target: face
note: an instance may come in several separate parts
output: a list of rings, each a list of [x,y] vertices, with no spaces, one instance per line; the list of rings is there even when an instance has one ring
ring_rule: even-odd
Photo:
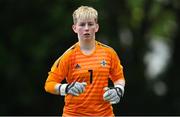
[[[95,34],[98,30],[99,29],[99,25],[96,23],[95,19],[91,18],[89,19],[81,19],[77,20],[76,25],[75,23],[72,27],[75,33],[77,33],[79,41],[89,42],[90,41],[94,39],[95,39]]]

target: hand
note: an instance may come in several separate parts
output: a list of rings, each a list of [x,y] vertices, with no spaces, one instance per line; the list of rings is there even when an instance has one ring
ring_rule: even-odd
[[[67,85],[66,90],[66,94],[70,94],[75,96],[79,96],[79,94],[83,93],[85,90],[85,86],[88,84],[85,82],[81,82],[83,83],[77,82],[72,82],[72,83]]]
[[[122,96],[121,89],[116,87],[110,88],[106,87],[104,88],[105,92],[103,95],[103,99],[106,101],[108,101],[112,104],[117,104],[120,100],[120,99]]]

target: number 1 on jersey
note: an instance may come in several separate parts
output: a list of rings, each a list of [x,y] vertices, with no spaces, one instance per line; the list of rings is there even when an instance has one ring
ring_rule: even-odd
[[[93,78],[92,80],[93,74],[93,70],[88,70],[89,73],[90,71],[90,83],[91,85]]]

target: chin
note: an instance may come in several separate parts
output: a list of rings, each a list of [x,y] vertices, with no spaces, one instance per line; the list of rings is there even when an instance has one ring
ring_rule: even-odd
[[[91,41],[93,39],[91,38],[85,38],[82,40],[87,41]]]

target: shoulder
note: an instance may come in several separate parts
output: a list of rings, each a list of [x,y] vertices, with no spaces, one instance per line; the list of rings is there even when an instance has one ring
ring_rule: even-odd
[[[59,58],[59,60],[62,59],[67,59],[73,54],[77,47],[77,43],[76,43],[73,45],[64,52]]]
[[[107,45],[97,41],[97,45],[101,48],[103,49],[110,54],[116,54],[115,50],[111,47]]]
[[[63,64],[61,63],[65,64],[63,63],[67,64],[70,56],[76,48],[77,43],[75,44],[68,49],[57,59],[56,60],[53,65],[52,69],[56,68],[60,65],[58,64]],[[55,67],[54,68],[54,66],[55,66]]]
[[[62,56],[64,55],[68,55],[74,52],[74,49],[75,51],[77,47],[77,43],[73,45],[68,49],[64,52]]]
[[[97,45],[101,47],[109,49],[113,47],[111,47],[98,41],[96,41]]]

